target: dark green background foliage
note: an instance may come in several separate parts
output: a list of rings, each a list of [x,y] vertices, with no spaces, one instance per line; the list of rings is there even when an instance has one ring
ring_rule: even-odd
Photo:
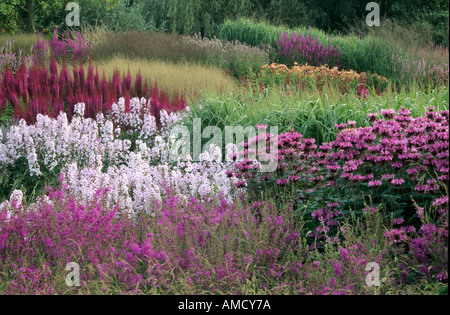
[[[368,12],[365,10],[368,0],[199,0],[78,0],[81,12],[81,24],[86,25],[105,24],[114,29],[127,30],[149,30],[153,29],[188,34],[201,33],[205,36],[216,35],[220,25],[228,19],[247,17],[289,27],[309,26],[318,28],[329,33],[346,32],[356,23],[363,21]],[[406,26],[413,25],[432,29],[434,43],[448,46],[449,12],[449,2],[445,0],[381,0],[376,2],[380,4],[381,16]],[[70,0],[2,0],[0,7],[0,20],[3,31],[11,32],[25,30],[30,31],[27,13],[21,8],[26,8],[30,1],[37,7],[34,13],[35,29],[52,29],[55,24],[64,27],[66,13],[65,6]]]

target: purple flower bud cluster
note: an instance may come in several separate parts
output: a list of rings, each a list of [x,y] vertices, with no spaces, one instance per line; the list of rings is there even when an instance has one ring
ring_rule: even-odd
[[[306,64],[314,66],[319,66],[326,65],[331,68],[336,67],[340,69],[342,65],[342,55],[337,46],[330,45],[330,38],[326,47],[321,43],[319,43],[319,39],[308,34],[305,36],[293,33],[290,36],[286,31],[280,35],[280,39],[276,41],[276,48],[278,52],[279,62],[291,66],[296,62],[299,64]]]
[[[169,188],[164,201],[154,205],[155,216],[142,216],[134,220],[122,214],[119,206],[104,207],[104,198],[111,193],[108,189],[98,190],[95,199],[88,204],[65,191],[48,188],[47,193],[27,208],[22,203],[23,194],[16,190],[9,200],[0,205],[0,268],[3,294],[59,294],[91,292],[101,290],[102,294],[120,293],[144,294],[149,289],[168,294],[172,292],[175,279],[192,294],[217,293],[243,294],[250,278],[258,290],[277,294],[288,290],[292,294],[353,294],[362,293],[360,284],[364,282],[366,277],[365,267],[369,261],[385,263],[382,256],[372,254],[366,244],[341,246],[335,251],[334,259],[318,259],[317,255],[301,242],[300,231],[295,225],[292,208],[280,214],[277,207],[262,203],[251,206],[233,204],[223,200],[212,201],[192,199],[186,201],[179,199]],[[79,264],[80,287],[69,288],[63,280],[69,273],[65,268],[70,261]],[[327,268],[332,271],[329,276],[323,277]]]
[[[13,72],[16,72],[20,65],[24,58],[26,64],[31,65],[32,63],[32,55],[26,55],[21,49],[17,52],[13,51],[13,47],[15,40],[14,38],[13,40],[9,40],[4,44],[0,47],[0,72],[5,70],[7,65],[11,68]]]
[[[45,39],[41,39],[39,31],[37,31],[37,40],[36,45],[32,46],[33,58],[33,65],[38,66],[43,66],[49,55],[49,50],[48,43]]]
[[[78,62],[85,61],[87,54],[93,49],[91,43],[87,42],[84,36],[78,31],[76,34],[74,39],[71,38],[68,30],[66,34],[62,33],[59,37],[58,35],[58,31],[55,25],[54,36],[49,43],[50,48],[51,47],[53,55],[57,58],[72,60]]]

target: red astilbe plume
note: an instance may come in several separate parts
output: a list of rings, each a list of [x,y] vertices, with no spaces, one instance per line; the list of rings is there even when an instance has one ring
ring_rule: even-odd
[[[73,91],[78,91],[78,89],[80,84],[79,75],[78,69],[75,63],[74,62],[74,67],[72,71],[73,75],[73,82],[72,87]]]
[[[95,105],[94,98],[90,96],[89,96],[87,91],[85,91],[84,94],[85,111],[84,116],[86,118],[95,118]]]
[[[15,92],[16,85],[15,82],[16,81],[13,73],[9,66],[10,65],[6,65],[3,82],[3,84],[7,93],[9,94],[13,92],[14,91]]]
[[[33,99],[37,99],[39,96],[39,88],[40,90],[39,83],[39,71],[36,67],[32,67],[29,71],[28,78],[28,89],[30,100]]]
[[[68,94],[68,90],[71,84],[72,84],[69,72],[67,68],[67,65],[65,61],[63,61],[63,65],[59,75],[59,80],[60,94],[63,98],[67,96]]]
[[[73,93],[72,87],[73,86],[69,85],[67,87],[67,98],[66,96],[67,104],[67,115],[69,120],[71,120],[74,113],[74,105],[76,104],[76,100]]]
[[[52,97],[51,111],[52,109],[52,117],[56,117],[62,112],[64,112],[64,102],[58,97],[59,98],[54,97],[53,99]]]
[[[10,93],[9,96],[9,101],[13,107],[14,109],[14,118],[18,119],[22,119],[25,118],[25,113],[20,104],[19,99],[15,90]]]
[[[124,84],[125,88],[130,95],[132,94],[132,76],[131,76],[129,67],[128,66],[128,71],[126,77],[124,79]]]
[[[58,72],[58,67],[56,61],[54,57],[52,57],[50,68],[50,78],[51,94],[52,104],[57,102],[57,101],[60,97],[59,77]]]
[[[103,96],[106,101],[106,99],[108,91],[109,84],[107,79],[106,78],[105,72],[103,70],[102,79],[100,83],[100,89]]]
[[[161,109],[163,109],[162,105],[159,99],[159,89],[156,81],[155,84],[150,93],[150,111],[153,116],[154,116],[157,123],[158,127],[160,127],[160,113]]]
[[[51,81],[50,81],[52,85],[56,83],[58,80],[58,66],[55,58],[52,55],[50,66],[49,68],[50,72],[50,77]]]
[[[145,79],[143,89],[143,97],[145,97],[148,101],[150,98],[150,90],[147,79]]]
[[[50,81],[49,73],[45,67],[43,67],[39,69],[39,76],[40,96],[47,98],[45,99],[49,99],[51,98]]]
[[[39,113],[39,100],[36,98],[30,100],[30,105],[27,112],[26,117],[26,123],[30,125],[35,123],[36,121],[36,117]]]
[[[51,91],[52,94],[51,99],[52,109],[54,109],[54,111],[52,111],[54,116],[52,117],[56,117],[59,113],[59,109],[57,108],[53,108],[53,104],[57,104],[59,102],[60,98],[60,93],[59,84],[57,83],[53,85],[52,84]]]
[[[174,91],[172,102],[171,110],[174,112],[180,111],[186,109],[187,105],[184,94],[182,92],[181,94],[176,91]]]
[[[80,66],[78,70],[79,82],[80,88],[82,92],[84,92],[86,88],[86,84],[85,73],[84,67],[82,62],[80,62]]]
[[[94,69],[91,59],[89,65],[88,69],[88,73],[86,81],[86,90],[89,96],[93,96],[94,94],[95,87],[94,74]]]
[[[123,95],[123,97],[125,101],[124,106],[125,104],[125,113],[129,113],[131,108],[130,107],[130,103],[131,97],[128,90],[126,89],[125,88]]]
[[[117,68],[113,70],[112,86],[116,92],[116,99],[119,99],[121,96],[122,98],[122,88],[120,76],[119,70]]]
[[[141,73],[140,68],[135,82],[135,93],[136,97],[141,98],[143,97],[143,93],[142,80],[143,79]]]
[[[28,101],[28,96],[27,71],[25,59],[23,56],[19,69],[17,70],[16,77],[16,90],[18,94],[22,97],[24,103],[26,104]]]
[[[172,103],[171,105],[169,94],[165,91],[161,91],[160,89],[159,94],[159,100],[161,104],[161,109],[162,109],[166,110],[169,114],[173,111],[172,108]]]
[[[39,104],[38,114],[39,113],[43,115],[49,115],[49,99],[43,96],[40,96],[38,100]]]
[[[95,88],[97,92],[97,93],[101,93],[100,84],[100,80],[98,71],[98,67],[96,67],[95,70],[94,80]]]

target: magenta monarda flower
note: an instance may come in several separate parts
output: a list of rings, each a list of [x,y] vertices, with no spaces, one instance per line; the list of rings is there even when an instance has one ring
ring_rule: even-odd
[[[382,185],[382,181],[380,180],[373,180],[375,181],[371,181],[368,183],[369,187],[378,187]]]
[[[401,179],[394,178],[391,182],[392,184],[396,186],[399,186],[403,185],[404,181],[405,182],[404,180],[400,178]]]

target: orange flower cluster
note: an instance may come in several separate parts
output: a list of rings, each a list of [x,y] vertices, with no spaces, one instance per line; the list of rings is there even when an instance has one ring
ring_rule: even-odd
[[[320,66],[300,65],[296,63],[290,68],[283,64],[272,63],[272,64],[263,66],[259,74],[260,82],[266,86],[275,84],[276,85],[284,84],[291,87],[295,86],[304,87],[313,85],[321,90],[326,85],[338,87],[341,93],[358,88],[362,84],[376,88],[377,92],[386,88],[388,84],[388,80],[384,77],[374,74],[364,73],[358,73],[353,70],[346,71],[340,70],[336,67],[330,68],[324,65]]]

